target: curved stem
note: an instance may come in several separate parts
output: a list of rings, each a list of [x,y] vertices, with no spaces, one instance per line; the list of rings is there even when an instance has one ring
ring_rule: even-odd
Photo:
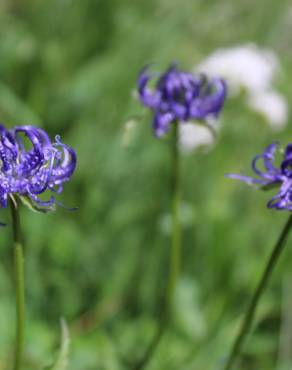
[[[256,310],[259,300],[262,295],[271,275],[274,268],[285,246],[286,241],[292,225],[292,215],[290,215],[281,233],[279,238],[276,243],[268,260],[266,266],[256,289],[253,295],[247,310],[244,317],[241,327],[232,347],[231,351],[226,364],[223,370],[230,370],[234,364],[237,358],[240,353],[245,339],[249,331],[253,321]]]
[[[180,167],[178,139],[179,131],[178,122],[175,122],[173,130],[172,149],[171,191],[172,201],[171,208],[172,206],[172,235],[170,255],[167,294],[163,315],[162,315],[156,332],[144,354],[141,360],[134,366],[133,370],[141,370],[145,368],[155,352],[158,346],[168,324],[171,319],[173,308],[175,291],[180,267],[181,241],[181,234],[179,217],[180,195]]]
[[[24,279],[24,263],[22,243],[20,219],[17,204],[12,201],[11,200],[10,205],[12,217],[13,238],[14,246],[14,257],[15,273],[16,295],[16,342],[15,355],[14,370],[20,370],[21,368],[22,359],[24,343],[24,329],[25,307]]]

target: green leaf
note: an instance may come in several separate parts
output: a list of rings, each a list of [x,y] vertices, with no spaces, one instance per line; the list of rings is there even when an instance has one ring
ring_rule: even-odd
[[[68,367],[69,348],[70,346],[70,337],[68,327],[66,321],[63,319],[61,319],[61,334],[62,332],[61,339],[61,344],[58,357],[57,358],[53,365],[44,368],[44,370],[66,370]]]

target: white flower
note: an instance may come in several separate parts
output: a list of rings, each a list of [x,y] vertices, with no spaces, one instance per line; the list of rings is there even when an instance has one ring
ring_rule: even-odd
[[[179,126],[179,144],[182,151],[187,153],[199,148],[203,147],[208,148],[214,144],[214,135],[208,127],[198,124],[194,123],[190,123],[181,123]]]
[[[286,100],[283,96],[273,89],[272,84],[276,74],[279,70],[279,62],[276,54],[272,50],[260,48],[254,44],[245,44],[247,45],[238,46],[231,48],[219,49],[212,54],[195,69],[198,71],[212,76],[219,76],[225,78],[231,95],[237,95],[243,88],[246,93],[246,101],[249,108],[261,114],[273,130],[281,130],[286,126],[288,119],[288,105]]]
[[[286,99],[282,95],[275,91],[268,91],[252,95],[248,99],[248,104],[250,108],[259,113],[262,114],[267,121],[270,125],[272,129],[276,130],[280,130],[286,126],[288,119],[288,104]]]
[[[211,75],[220,76],[226,79],[231,93],[232,94],[236,95],[242,87],[249,93],[254,93],[258,91],[265,90],[271,85],[273,77],[279,68],[279,63],[276,54],[271,50],[258,48],[255,44],[248,44],[231,48],[219,49],[212,54],[196,68],[197,71]]]

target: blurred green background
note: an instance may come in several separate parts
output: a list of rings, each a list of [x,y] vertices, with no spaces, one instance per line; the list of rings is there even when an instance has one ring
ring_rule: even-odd
[[[279,90],[288,97],[292,97],[291,47],[292,43],[291,0],[261,0],[255,1],[211,0],[49,0],[0,0],[0,119],[9,126],[16,124],[34,124],[45,128],[51,135],[60,134],[64,142],[74,147],[78,155],[78,167],[70,183],[66,184],[61,200],[68,206],[80,206],[74,214],[61,209],[51,215],[37,215],[23,209],[22,216],[26,242],[27,324],[25,370],[42,369],[54,359],[60,339],[59,319],[63,315],[67,320],[71,330],[70,370],[129,370],[127,363],[139,357],[153,334],[165,289],[168,262],[169,236],[169,179],[170,157],[166,146],[152,136],[150,115],[144,115],[135,129],[131,146],[123,146],[125,123],[131,116],[145,112],[132,97],[138,71],[149,61],[164,66],[176,59],[184,69],[192,68],[215,49],[252,41],[275,50],[280,58],[282,70],[276,85]],[[249,171],[251,158],[273,140],[289,141],[292,129],[289,125],[280,133],[273,133],[261,117],[249,111],[240,97],[228,100],[222,116],[222,129],[216,147],[207,154],[195,153],[183,157],[183,201],[184,207],[182,272],[177,293],[177,310],[174,323],[165,336],[148,370],[218,370],[227,354],[248,299],[287,214],[268,210],[265,206],[270,194],[253,191],[243,184],[223,178],[226,172]],[[238,369],[255,370],[290,369],[292,365],[291,333],[292,329],[291,288],[292,281],[291,258],[292,239],[261,302],[257,318],[257,329],[248,340]],[[14,337],[14,297],[10,227],[1,229],[0,300],[0,370],[10,369]],[[9,212],[3,209],[0,220],[10,223]]]

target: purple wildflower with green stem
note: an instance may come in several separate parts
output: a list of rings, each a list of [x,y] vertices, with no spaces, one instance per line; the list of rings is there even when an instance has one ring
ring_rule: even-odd
[[[72,148],[62,143],[59,136],[56,136],[55,142],[52,142],[46,132],[39,128],[32,126],[17,126],[9,130],[0,124],[0,157],[1,161],[0,178],[0,207],[5,208],[8,206],[8,199],[15,195],[21,198],[25,203],[29,204],[36,209],[45,211],[52,210],[55,204],[59,204],[53,195],[47,200],[43,200],[39,197],[48,190],[58,194],[62,192],[64,182],[68,181],[74,172],[76,165],[76,154]]]
[[[276,142],[269,145],[265,148],[264,152],[256,156],[252,162],[252,169],[258,177],[251,177],[239,174],[228,174],[227,177],[245,182],[250,185],[255,185],[264,190],[272,188],[278,188],[277,193],[267,202],[267,207],[272,209],[292,211],[292,143],[289,143],[284,150],[279,150],[279,143]],[[234,366],[241,352],[245,340],[252,326],[258,305],[275,267],[280,257],[284,250],[289,234],[292,228],[292,214],[291,212],[271,252],[259,281],[247,307],[243,320],[237,335],[234,340],[223,370],[231,370]],[[282,157],[278,163],[276,156],[278,152]]]
[[[266,147],[263,153],[256,156],[252,162],[252,169],[258,177],[256,178],[238,174],[228,174],[227,177],[245,182],[251,185],[259,185],[261,189],[267,189],[276,187],[279,188],[277,194],[272,197],[267,204],[267,208],[273,208],[279,210],[285,210],[292,211],[292,143],[288,144],[282,153],[283,157],[280,164],[276,166],[276,153],[279,152],[279,143],[273,143]],[[260,162],[262,162],[262,169],[259,168]]]
[[[170,130],[171,123],[178,121],[185,122],[192,119],[201,120],[218,116],[224,103],[227,91],[225,81],[219,78],[208,79],[203,75],[195,75],[189,72],[179,70],[175,65],[171,65],[165,72],[159,75],[150,73],[147,67],[142,70],[138,78],[138,92],[140,100],[144,105],[152,110],[154,114],[153,125],[154,131],[157,137],[160,137]],[[157,77],[156,83],[153,89],[149,88],[149,84],[153,77]]]
[[[181,172],[179,142],[181,125],[192,120],[199,120],[211,130],[209,118],[217,118],[225,101],[227,90],[225,81],[219,78],[208,78],[202,74],[198,75],[177,69],[176,65],[171,65],[165,72],[158,74],[151,73],[147,67],[140,72],[137,83],[138,87],[138,95],[141,103],[153,112],[153,127],[155,135],[159,138],[171,130],[171,137],[168,142],[171,153],[171,167],[170,171],[171,183],[171,202],[172,228],[170,246],[169,271],[166,292],[164,312],[158,323],[157,330],[144,353],[133,368],[137,370],[143,370],[151,359],[167,327],[171,321],[174,310],[175,293],[180,271],[180,265],[182,245],[180,212],[181,202]]]
[[[14,245],[15,278],[16,298],[16,331],[14,365],[14,370],[21,370],[22,366],[25,334],[25,295],[24,272],[24,255],[22,243],[22,237],[19,206],[19,199],[32,210],[43,212],[53,211],[56,205],[60,204],[52,194],[49,199],[42,200],[42,195],[48,192],[59,194],[63,191],[63,183],[70,179],[75,170],[76,164],[76,155],[73,149],[61,142],[60,136],[56,136],[53,143],[44,130],[33,126],[16,126],[8,130],[0,123],[0,208],[10,207],[12,219],[12,233]]]

